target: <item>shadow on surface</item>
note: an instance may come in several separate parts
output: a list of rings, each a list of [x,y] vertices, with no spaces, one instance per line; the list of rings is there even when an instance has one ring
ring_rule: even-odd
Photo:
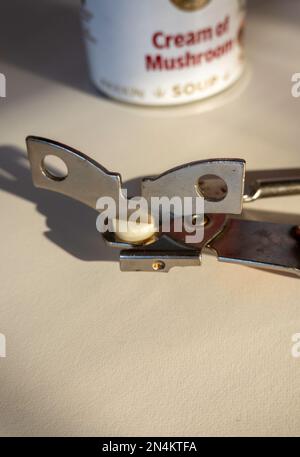
[[[299,27],[300,9],[300,2],[297,0],[289,0],[284,2],[284,8],[281,0],[264,1],[260,0],[252,0],[248,2],[248,10],[250,14],[250,18],[254,20],[258,16],[262,19],[270,20],[271,19],[280,21],[285,24],[294,25]],[[251,17],[253,14],[253,18]]]
[[[96,94],[97,92],[90,83],[80,21],[79,8],[79,1],[69,0],[62,1],[54,0],[50,1],[44,0],[12,0],[4,2],[1,6],[0,27],[0,44],[1,58],[9,63],[47,79],[53,80],[88,93]]]
[[[0,149],[0,189],[34,203],[41,214],[46,217],[48,230],[44,233],[47,238],[75,257],[85,261],[94,261],[98,260],[109,261],[118,261],[119,254],[118,250],[108,247],[103,240],[101,234],[96,231],[96,221],[97,213],[88,207],[78,202],[59,194],[44,190],[35,188],[32,183],[31,175],[27,158],[22,150],[9,146],[2,146]]]
[[[48,230],[44,233],[47,238],[75,257],[85,261],[93,261],[102,260],[119,261],[119,250],[106,245],[101,235],[96,229],[96,222],[97,212],[79,202],[54,192],[38,189],[33,186],[27,156],[19,149],[9,146],[1,146],[0,151],[0,189],[27,200],[35,204],[39,212],[46,217]],[[245,208],[242,217],[253,221],[260,220],[279,223],[296,225],[300,224],[300,215],[280,213],[280,206],[277,213]],[[124,183],[124,187],[128,189],[128,195],[140,195],[140,177]]]

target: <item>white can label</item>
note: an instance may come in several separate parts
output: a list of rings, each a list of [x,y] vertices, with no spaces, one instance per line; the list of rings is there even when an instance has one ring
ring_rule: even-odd
[[[245,0],[84,0],[82,8],[82,18],[92,79],[95,85],[105,93],[115,98],[132,103],[155,105],[180,104],[205,98],[226,89],[240,77],[244,67],[243,46],[243,34],[245,19]]]

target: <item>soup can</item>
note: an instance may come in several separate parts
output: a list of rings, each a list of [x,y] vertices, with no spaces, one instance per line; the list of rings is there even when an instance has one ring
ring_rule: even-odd
[[[245,65],[243,36],[245,26],[246,4],[244,0],[83,0],[81,14],[90,71],[92,81],[99,90],[109,96],[122,101],[137,104],[158,106],[180,104],[203,99],[217,94],[234,84],[241,76]]]

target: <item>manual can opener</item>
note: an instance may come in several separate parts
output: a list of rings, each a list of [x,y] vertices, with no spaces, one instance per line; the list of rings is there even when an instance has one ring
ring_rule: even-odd
[[[240,264],[287,273],[300,277],[300,225],[262,220],[250,220],[243,218],[243,206],[260,198],[294,195],[300,195],[300,169],[257,171],[245,172],[245,161],[240,159],[212,159],[183,165],[154,177],[141,179],[141,195],[147,200],[154,196],[166,196],[195,197],[201,195],[204,199],[205,224],[203,241],[196,243],[185,243],[185,232],[177,233],[171,227],[167,233],[160,229],[148,239],[131,243],[121,241],[114,233],[108,232],[102,235],[109,245],[120,249],[120,267],[122,271],[139,271],[168,272],[172,267],[201,265],[202,252],[205,248],[215,253],[220,261]],[[34,186],[60,193],[79,201],[96,210],[97,199],[103,195],[112,197],[117,203],[122,196],[122,180],[120,174],[110,172],[89,157],[67,146],[47,139],[31,136],[26,139]],[[65,164],[68,171],[67,175],[61,178],[52,174],[45,166],[45,159],[49,155],[59,157]]]

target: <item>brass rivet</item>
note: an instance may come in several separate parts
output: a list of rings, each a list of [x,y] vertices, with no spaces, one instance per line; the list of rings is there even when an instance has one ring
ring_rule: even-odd
[[[161,261],[155,261],[152,265],[152,269],[155,271],[161,271],[165,269],[165,263]]]
[[[205,217],[201,216],[201,227],[202,226],[206,227],[204,226],[208,225],[209,221],[209,219],[207,215],[205,215],[203,216]],[[200,217],[200,216],[194,215],[192,217],[192,221],[193,225],[196,225],[198,217],[199,219]]]

